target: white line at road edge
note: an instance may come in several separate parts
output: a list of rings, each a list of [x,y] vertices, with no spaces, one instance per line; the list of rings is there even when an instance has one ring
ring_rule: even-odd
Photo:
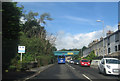
[[[48,66],[42,70],[39,71],[33,75],[28,77],[29,78],[26,78],[22,81],[24,81],[28,80],[36,76],[41,72],[54,65],[54,64]]]
[[[84,77],[91,81],[93,81],[91,79],[84,74],[82,74]]]

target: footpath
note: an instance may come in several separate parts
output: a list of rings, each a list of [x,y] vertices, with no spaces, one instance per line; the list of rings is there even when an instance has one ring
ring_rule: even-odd
[[[42,71],[43,71],[48,68],[54,65],[55,64],[52,64],[48,65],[35,68],[32,68],[32,69],[21,72],[7,72],[3,75],[2,76],[2,81],[24,81],[29,79],[37,75]]]
[[[93,68],[97,69],[98,68],[98,64],[100,60],[92,60],[91,65],[90,67]]]

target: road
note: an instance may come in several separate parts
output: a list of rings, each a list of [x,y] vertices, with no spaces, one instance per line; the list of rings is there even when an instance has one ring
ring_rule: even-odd
[[[70,79],[76,80],[74,79],[78,80],[77,79],[79,80],[80,78],[80,81],[97,81],[95,80],[99,81],[97,80],[104,81],[102,80],[107,81],[105,80],[114,81],[118,81],[119,77],[117,76],[110,75],[104,76],[103,74],[99,74],[97,69],[96,68],[86,67],[82,67],[78,65],[71,64],[67,64],[68,63],[64,64],[56,64],[53,66],[41,72],[36,76],[32,78],[31,79],[31,80],[36,79],[67,79],[72,80]]]

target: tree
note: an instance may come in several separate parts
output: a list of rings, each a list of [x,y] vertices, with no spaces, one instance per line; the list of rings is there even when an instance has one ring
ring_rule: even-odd
[[[90,60],[93,60],[96,56],[94,52],[95,51],[91,51],[91,53],[86,57],[83,58]]]
[[[36,13],[35,13],[31,11],[27,14],[23,14],[25,15],[23,16],[25,21],[26,21],[23,29],[24,31],[28,36],[29,37],[34,36],[42,38],[40,39],[45,39],[46,35],[46,31],[44,27],[45,24],[46,26],[46,20],[51,20],[49,21],[54,20],[49,16],[51,15],[47,13],[43,13],[40,17],[39,19],[34,18],[36,17],[40,14]]]
[[[33,36],[37,36],[40,30],[40,26],[39,23],[38,23],[36,18],[34,17],[38,16],[38,13],[35,13],[31,11],[27,14],[25,14],[23,15],[24,21],[26,21],[24,25],[23,23],[23,28],[22,28],[25,34],[26,33],[27,34],[29,38]]]
[[[38,22],[42,27],[42,24],[46,25],[45,19],[46,20],[51,20],[49,21],[53,20],[50,16],[50,14],[48,13],[43,13],[40,17],[39,21]]]
[[[50,14],[48,13],[44,13],[40,16],[40,20],[39,18],[38,23],[39,23],[41,27],[43,27],[41,30],[41,37],[42,39],[44,35],[45,36],[44,26],[41,26],[43,25],[41,24],[46,25],[46,22],[44,21],[49,20],[49,21],[53,20],[50,16]]]
[[[81,52],[81,56],[83,56],[83,51],[88,48],[85,46],[83,46],[80,52]]]
[[[18,4],[14,2],[3,2],[2,5],[2,52],[3,66],[3,70],[8,68],[9,64],[10,66],[11,59],[15,57],[17,52],[17,47],[19,38],[20,24],[19,25],[21,14],[22,16],[22,8],[20,7],[15,6]]]
[[[48,62],[49,64],[50,59],[51,61],[53,57],[54,59],[53,52],[54,51],[56,50],[55,46],[53,46],[53,40],[51,44],[51,39],[52,39],[50,35],[48,40],[46,37],[46,31],[44,27],[44,25],[43,27],[40,23],[46,24],[45,20],[51,20],[53,19],[49,17],[51,16],[45,13],[44,15],[43,13],[41,17],[40,15],[40,19],[37,19],[38,14],[31,11],[29,12],[27,13],[29,14],[24,14],[24,17],[25,23],[23,23],[23,28],[20,28],[23,30],[19,33],[21,33],[20,40],[20,45],[25,45],[26,47],[26,53],[24,57],[23,55],[23,61],[28,63],[29,62],[33,61],[37,61],[39,66],[42,65],[44,65],[44,61],[46,65]]]

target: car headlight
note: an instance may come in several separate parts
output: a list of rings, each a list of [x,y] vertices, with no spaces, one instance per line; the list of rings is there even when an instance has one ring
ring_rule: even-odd
[[[108,66],[106,67],[110,69],[110,66],[109,65],[105,65]]]
[[[83,62],[82,64],[84,64]]]

